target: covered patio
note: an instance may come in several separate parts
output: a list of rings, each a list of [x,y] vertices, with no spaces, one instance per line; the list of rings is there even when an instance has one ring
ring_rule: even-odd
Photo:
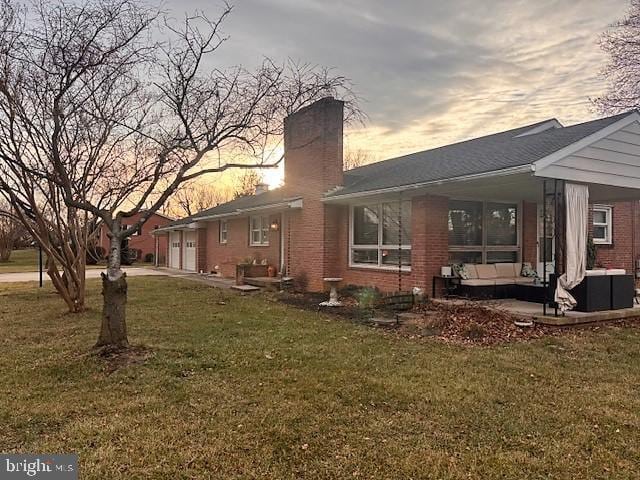
[[[536,281],[523,286],[517,285],[519,291],[529,291],[528,295],[513,295],[513,289],[494,302],[502,308],[547,324],[561,325],[618,319],[638,316],[640,312],[635,301],[635,287],[640,252],[637,248],[636,219],[640,194],[640,116],[633,112],[602,129],[533,162],[512,167],[432,181],[403,190],[403,195],[420,194],[447,197],[449,201],[449,265],[468,264],[477,267],[478,275],[467,281],[460,281],[488,291],[493,280],[494,294],[500,290],[501,270],[504,266],[530,264],[536,275]],[[581,264],[577,282],[569,290],[578,302],[577,308],[564,311],[554,301],[557,279],[575,274],[576,257]],[[602,248],[611,253],[613,268],[596,268],[592,263],[587,269],[587,250]],[[628,224],[619,227],[617,244],[613,240],[612,212],[620,204],[630,209]],[[569,202],[567,190],[580,190],[585,198],[587,213],[579,214],[581,228],[577,228],[575,207]],[[511,227],[507,235],[494,225],[510,215]],[[495,265],[497,272],[483,277],[484,271],[493,269],[488,265]],[[500,209],[501,203],[510,206],[511,212],[506,208]],[[502,273],[503,277],[519,276]],[[475,236],[482,241],[468,240]],[[624,258],[619,254],[624,249]]]
[[[545,315],[541,304],[513,299],[499,299],[486,302],[492,307],[506,312],[516,317],[532,321],[539,324],[557,326],[567,326],[585,324],[597,322],[605,322],[638,317],[640,316],[640,305],[636,301],[631,308],[593,312],[584,312],[572,310],[566,312],[562,315],[556,315],[551,308]]]

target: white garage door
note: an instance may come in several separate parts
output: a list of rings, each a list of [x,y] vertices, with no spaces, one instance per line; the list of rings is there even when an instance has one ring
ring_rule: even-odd
[[[169,265],[171,268],[180,269],[180,232],[171,232],[170,237],[170,247],[169,252],[170,260]]]
[[[184,232],[184,256],[183,269],[190,271],[196,271],[196,232]]]

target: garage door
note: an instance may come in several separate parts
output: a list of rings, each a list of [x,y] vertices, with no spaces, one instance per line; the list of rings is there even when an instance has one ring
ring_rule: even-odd
[[[180,269],[180,232],[171,232],[170,237],[170,247],[169,251],[170,259],[169,265],[171,268]]]
[[[184,232],[184,256],[183,269],[190,271],[196,271],[196,232]]]

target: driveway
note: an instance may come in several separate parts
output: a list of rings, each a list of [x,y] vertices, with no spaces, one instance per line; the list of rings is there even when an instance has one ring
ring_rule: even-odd
[[[39,280],[39,272],[22,272],[20,273],[10,273],[0,274],[0,283],[28,282]],[[150,268],[138,267],[123,268],[128,277],[135,276],[167,275],[167,272]],[[86,269],[86,279],[99,278],[102,269]],[[50,280],[46,272],[43,275],[43,279],[46,281]]]

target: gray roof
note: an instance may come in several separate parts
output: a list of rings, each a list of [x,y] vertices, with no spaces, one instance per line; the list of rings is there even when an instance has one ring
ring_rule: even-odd
[[[554,128],[533,134],[518,136],[554,119],[482,137],[379,162],[354,169],[345,173],[345,186],[330,193],[329,197],[396,187],[496,171],[529,164],[541,159],[600,130],[630,114],[626,113],[562,128]]]
[[[331,197],[395,187],[399,187],[469,175],[492,172],[533,163],[606,127],[631,113],[627,112],[618,115],[561,128],[553,128],[537,133],[519,136],[556,119],[548,120],[498,133],[370,164],[345,172],[344,177],[344,187],[328,193],[326,197]],[[182,225],[205,218],[214,216],[231,215],[249,209],[279,204],[293,199],[280,188],[256,195],[242,197],[218,206],[168,224],[163,229],[173,226]]]
[[[174,226],[187,224],[207,217],[227,215],[230,215],[246,209],[250,209],[260,207],[268,207],[271,205],[276,205],[293,199],[290,195],[286,195],[282,188],[279,188],[255,195],[251,195],[240,197],[229,202],[207,209],[164,226],[164,229]]]

